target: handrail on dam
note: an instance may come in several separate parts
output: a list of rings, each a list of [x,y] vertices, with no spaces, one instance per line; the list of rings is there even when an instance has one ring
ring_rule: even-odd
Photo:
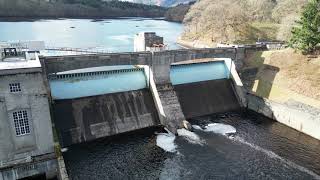
[[[56,74],[58,73],[53,74],[49,74],[48,77],[49,80],[61,79],[74,78],[82,77],[95,76],[105,75],[112,74],[122,73],[129,72],[136,72],[145,70],[142,68],[135,68],[133,69],[125,69],[113,70],[105,71],[87,72],[72,73],[68,74]]]

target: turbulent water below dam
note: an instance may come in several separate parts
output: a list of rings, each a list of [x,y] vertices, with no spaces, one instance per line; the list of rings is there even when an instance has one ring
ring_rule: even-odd
[[[103,139],[88,143],[71,146],[68,151],[64,153],[67,169],[70,177],[75,180],[80,179],[86,180],[91,179],[165,179],[250,179],[320,179],[320,141],[303,134],[279,123],[266,118],[252,112],[243,113],[237,112],[207,116],[190,120],[194,128],[194,133],[183,129],[178,130],[178,136],[161,132],[161,128],[151,128]]]

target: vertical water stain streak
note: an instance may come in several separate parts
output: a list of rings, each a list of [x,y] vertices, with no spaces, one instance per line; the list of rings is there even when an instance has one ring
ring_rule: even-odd
[[[63,147],[78,143],[90,141],[99,138],[121,133],[144,128],[147,127],[159,125],[159,120],[152,96],[148,88],[140,90],[102,95],[68,100],[56,100],[54,106],[54,119],[58,133],[59,139]]]

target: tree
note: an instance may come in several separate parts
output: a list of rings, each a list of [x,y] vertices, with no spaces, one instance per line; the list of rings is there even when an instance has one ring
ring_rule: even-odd
[[[184,21],[187,31],[187,35],[194,39],[200,38],[208,40],[212,43],[221,41],[224,42],[234,42],[242,38],[241,32],[245,30],[249,22],[249,18],[243,5],[241,0],[201,0],[194,4],[191,8],[185,17]]]
[[[289,42],[289,45],[294,48],[300,50],[304,53],[309,53],[315,50],[316,46],[320,43],[320,0],[310,0],[310,1],[306,6],[302,13],[302,15],[301,19],[297,22],[298,26],[294,27],[292,30],[292,36]]]

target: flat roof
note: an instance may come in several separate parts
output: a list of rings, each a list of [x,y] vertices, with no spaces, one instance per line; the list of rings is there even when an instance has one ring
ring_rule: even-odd
[[[29,60],[21,59],[19,60],[12,60],[0,61],[0,70],[4,70],[17,69],[36,68],[41,68],[41,64],[39,60]],[[15,59],[17,59],[16,57]]]

